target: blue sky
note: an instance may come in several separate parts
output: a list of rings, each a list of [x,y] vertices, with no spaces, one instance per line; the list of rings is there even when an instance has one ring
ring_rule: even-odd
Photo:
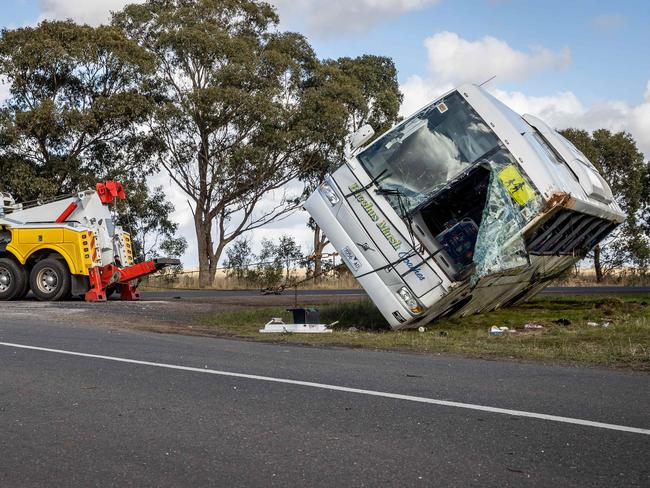
[[[473,40],[489,35],[506,41],[510,46],[524,51],[536,44],[556,51],[567,47],[571,52],[571,63],[565,70],[547,75],[536,76],[526,82],[526,92],[531,95],[543,95],[551,92],[569,90],[579,94],[586,103],[615,98],[637,103],[641,101],[644,87],[650,76],[650,1],[603,2],[587,1],[504,1],[474,0],[470,1],[444,1],[420,11],[415,11],[379,24],[363,34],[331,37],[311,36],[312,42],[321,56],[332,57],[369,52],[388,55],[395,59],[403,82],[411,74],[425,75],[426,68],[421,64],[427,55],[422,40],[439,31],[455,32],[463,38]],[[516,83],[503,83],[504,89],[517,89]]]
[[[398,67],[400,84],[406,99],[401,112],[406,115],[460,82],[480,82],[496,74],[496,79],[487,85],[494,94],[518,112],[537,115],[556,127],[605,128],[630,131],[643,151],[650,159],[650,2],[638,0],[613,2],[537,0],[270,0],[279,10],[282,29],[299,31],[306,35],[321,58],[332,58],[370,53],[391,56]],[[5,0],[0,15],[0,24],[9,28],[37,23],[42,18],[72,18],[77,21],[95,24],[108,21],[108,10],[119,10],[128,0]],[[171,200],[177,203],[176,219],[181,225],[181,232],[191,243],[184,261],[188,267],[196,263],[191,215],[184,204],[185,197],[163,174],[154,181],[166,187]],[[310,235],[305,225],[306,215],[299,213],[288,219],[265,228],[264,236],[274,238],[286,233],[295,235],[305,250],[309,249]]]

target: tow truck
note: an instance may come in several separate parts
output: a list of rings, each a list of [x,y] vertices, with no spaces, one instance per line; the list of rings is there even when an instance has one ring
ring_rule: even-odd
[[[449,91],[369,144],[375,132],[367,125],[349,137],[346,158],[308,199],[304,205],[393,329],[417,327],[444,316],[459,316],[493,310],[530,299],[589,252],[626,218],[606,182],[588,158],[564,137],[537,117],[516,113],[479,86],[468,84]]]
[[[137,287],[138,279],[167,267],[179,264],[180,260],[164,258],[135,262],[130,234],[115,224],[111,206],[117,199],[126,199],[123,184],[113,181],[107,181],[73,195],[25,204],[16,203],[9,193],[0,193],[0,300],[11,300],[22,299],[31,291],[37,299],[44,301],[64,300],[74,295],[84,297],[86,301],[95,302],[106,301],[111,294],[119,292],[121,300],[138,300],[140,296]]]

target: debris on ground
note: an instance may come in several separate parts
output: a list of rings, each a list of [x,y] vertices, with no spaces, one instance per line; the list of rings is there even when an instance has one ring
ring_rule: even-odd
[[[422,333],[426,331],[427,330],[423,327],[421,325],[418,329],[419,332]]]
[[[261,295],[281,295],[283,292],[285,288],[284,286],[279,286],[281,287],[273,288],[264,288],[260,290]]]
[[[527,323],[524,325],[524,329],[527,330],[539,330],[544,328],[544,326],[540,324],[534,323]]]
[[[561,326],[568,326],[572,324],[572,321],[566,318],[560,318],[552,322],[554,323]]]
[[[437,334],[441,337],[448,337],[449,333],[446,331],[439,331],[439,334]]]
[[[281,318],[272,318],[265,326],[264,328],[259,330],[260,333],[331,333],[333,329],[328,329],[326,325],[322,324],[285,324]]]
[[[505,333],[511,333],[515,332],[515,331],[508,328],[509,327],[502,326],[500,327],[496,326],[492,326],[489,330],[489,334],[493,336],[501,336]]]
[[[587,324],[588,326],[595,327],[608,328],[611,324],[611,322],[607,321],[605,321],[601,323],[590,321],[588,321]]]

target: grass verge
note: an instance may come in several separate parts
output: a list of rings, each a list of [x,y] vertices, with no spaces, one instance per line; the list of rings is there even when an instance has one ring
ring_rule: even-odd
[[[390,350],[404,350],[427,353],[453,353],[476,357],[513,358],[531,360],[566,361],[579,363],[650,371],[650,297],[565,296],[561,297],[542,297],[519,306],[467,317],[441,319],[427,326],[424,333],[416,330],[398,331],[386,331],[386,323],[370,301],[321,305],[320,310],[323,324],[339,321],[332,334],[261,334],[257,331],[272,317],[282,317],[287,323],[291,322],[289,313],[283,308],[262,308],[223,313],[203,318],[202,323],[219,333],[256,340],[321,345],[332,345]],[[494,325],[507,327],[516,331],[499,337],[489,336],[488,329]],[[542,325],[543,329],[527,330],[523,327],[527,322]],[[568,319],[572,323],[567,326],[556,324],[558,319]],[[609,328],[602,327],[602,322],[610,322]],[[599,326],[588,325],[595,321]]]

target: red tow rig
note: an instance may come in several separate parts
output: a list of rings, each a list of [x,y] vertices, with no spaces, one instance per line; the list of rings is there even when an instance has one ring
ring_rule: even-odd
[[[135,301],[140,299],[140,295],[133,281],[156,272],[166,267],[180,264],[180,260],[168,258],[158,258],[123,268],[110,264],[102,267],[97,267],[92,269],[89,276],[90,280],[91,288],[85,295],[85,300],[91,302],[99,302],[107,300],[106,289],[112,286],[118,286],[121,294],[120,299],[128,301]]]

